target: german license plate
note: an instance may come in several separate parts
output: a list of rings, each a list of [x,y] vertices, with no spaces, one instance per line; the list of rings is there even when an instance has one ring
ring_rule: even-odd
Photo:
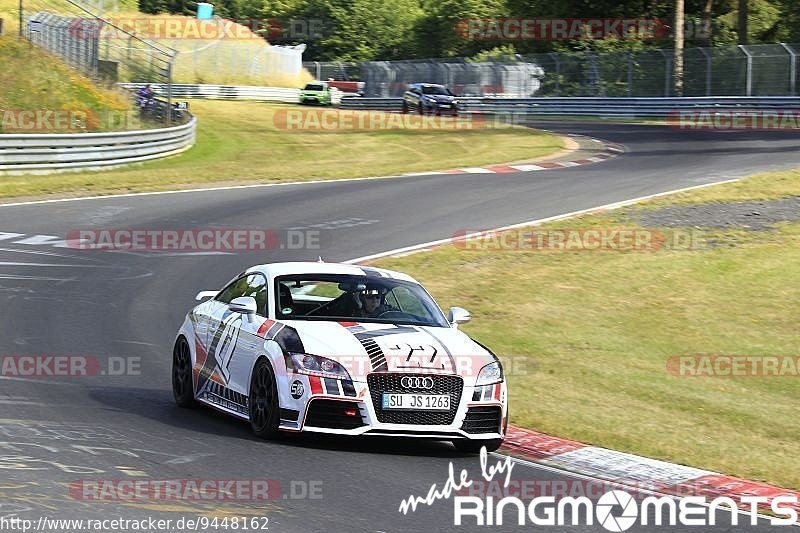
[[[383,393],[382,398],[382,409],[387,410],[419,410],[446,411],[450,410],[450,395],[405,394]]]

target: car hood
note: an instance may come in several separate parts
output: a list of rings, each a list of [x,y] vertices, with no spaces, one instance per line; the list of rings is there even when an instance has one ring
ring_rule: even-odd
[[[496,360],[494,356],[464,333],[454,328],[403,325],[363,322],[285,321],[297,331],[306,353],[327,357],[338,361],[355,381],[364,381],[370,372],[392,372],[460,375],[468,381],[475,379],[482,367]]]
[[[455,98],[455,97],[447,95],[425,95],[424,94],[425,98],[432,99],[433,99],[438,103],[451,103]]]

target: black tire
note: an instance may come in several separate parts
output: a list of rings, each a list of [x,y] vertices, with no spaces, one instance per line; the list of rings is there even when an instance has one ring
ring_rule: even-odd
[[[502,444],[503,440],[501,439],[479,440],[474,440],[461,439],[452,441],[453,444],[458,451],[465,453],[471,453],[475,454],[480,453],[481,448],[485,446],[488,452],[496,451]]]
[[[191,357],[189,344],[184,337],[180,337],[176,343],[173,352],[172,375],[172,385],[174,398],[177,405],[184,408],[191,408],[196,406],[193,386]]]
[[[404,114],[408,114],[409,112],[409,110],[408,103],[404,100],[402,104],[402,113]]]
[[[279,434],[279,408],[277,386],[274,374],[270,365],[265,358],[260,358],[256,363],[253,369],[249,390],[248,401],[248,408],[251,427],[254,433],[259,437],[267,439],[275,439]]]
[[[420,116],[424,115],[425,113],[423,106],[421,103],[419,103],[417,108]]]

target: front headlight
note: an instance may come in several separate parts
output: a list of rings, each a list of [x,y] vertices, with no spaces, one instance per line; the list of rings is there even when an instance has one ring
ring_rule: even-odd
[[[503,381],[503,370],[498,360],[483,367],[479,373],[476,382],[476,386],[495,384]]]
[[[349,374],[340,363],[325,357],[301,353],[290,353],[285,356],[287,368],[287,370],[297,373],[350,380],[351,379]]]

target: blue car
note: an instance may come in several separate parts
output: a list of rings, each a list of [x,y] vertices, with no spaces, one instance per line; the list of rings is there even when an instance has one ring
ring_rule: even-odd
[[[415,112],[422,114],[445,114],[458,115],[458,103],[456,95],[443,85],[423,83],[416,83],[410,85],[408,90],[403,94],[403,113]]]

